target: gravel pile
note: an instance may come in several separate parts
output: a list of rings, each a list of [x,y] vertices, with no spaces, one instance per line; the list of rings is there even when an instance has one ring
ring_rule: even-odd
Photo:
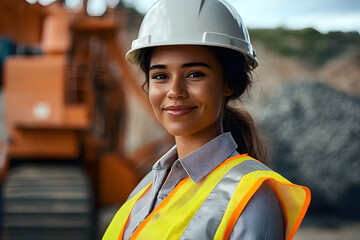
[[[343,217],[360,219],[360,113],[360,98],[332,89],[320,83],[312,82],[302,82],[284,86],[265,108],[257,111],[256,117],[262,124],[262,129],[271,140],[270,165],[280,173],[292,181],[308,186],[312,192],[312,201],[309,212],[316,212],[339,215]]]

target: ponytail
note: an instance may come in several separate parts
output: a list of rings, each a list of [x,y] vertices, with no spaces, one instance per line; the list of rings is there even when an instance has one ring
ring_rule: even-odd
[[[236,51],[225,48],[217,47],[209,47],[215,54],[223,69],[223,76],[226,82],[228,88],[233,89],[233,94],[226,98],[223,120],[223,128],[225,132],[230,132],[238,146],[237,152],[242,153],[247,153],[252,157],[266,164],[266,147],[259,134],[252,118],[250,114],[244,109],[240,110],[233,108],[228,105],[229,101],[233,100],[237,100],[251,87],[252,79],[252,66],[244,55]]]

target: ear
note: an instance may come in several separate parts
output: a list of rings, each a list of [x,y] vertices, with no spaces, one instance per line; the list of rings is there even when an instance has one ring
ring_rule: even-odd
[[[234,89],[228,87],[227,83],[224,87],[224,96],[229,97],[227,96],[231,96],[234,92]]]

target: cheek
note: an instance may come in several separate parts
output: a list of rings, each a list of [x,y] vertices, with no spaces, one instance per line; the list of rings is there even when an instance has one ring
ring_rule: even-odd
[[[209,115],[214,116],[212,117],[218,118],[221,112],[224,105],[225,99],[225,97],[222,86],[218,85],[214,85],[210,87],[209,87],[206,92],[201,93],[201,96],[205,105],[205,111],[207,111]]]
[[[222,92],[223,87],[217,84],[213,84],[215,85],[204,85],[198,88],[192,90],[193,94],[191,94],[203,102],[206,103],[213,105],[221,105],[225,96],[223,90]]]
[[[149,85],[148,95],[149,101],[151,105],[155,112],[156,108],[157,109],[161,102],[161,91],[159,91],[159,89],[153,86]]]

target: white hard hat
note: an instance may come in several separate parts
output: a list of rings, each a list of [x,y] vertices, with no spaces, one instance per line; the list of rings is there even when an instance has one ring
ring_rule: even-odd
[[[215,46],[227,48],[243,53],[254,69],[258,64],[255,52],[252,47],[246,26],[237,12],[230,4],[223,0],[159,0],[153,5],[145,16],[141,25],[138,38],[132,42],[132,48],[126,53],[126,58],[129,63],[137,63],[137,55],[140,49],[150,47],[170,45],[194,45]]]

